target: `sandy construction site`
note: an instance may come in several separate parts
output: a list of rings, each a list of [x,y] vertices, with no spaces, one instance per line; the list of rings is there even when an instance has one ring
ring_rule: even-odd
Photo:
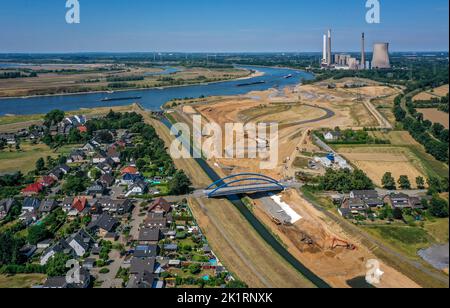
[[[301,85],[294,88],[277,89],[255,92],[251,92],[246,95],[226,97],[214,97],[195,102],[190,101],[177,107],[173,116],[178,120],[191,124],[193,115],[201,115],[204,122],[216,123],[223,129],[227,123],[270,123],[277,122],[279,127],[279,150],[277,168],[263,171],[268,175],[278,179],[292,178],[299,169],[291,163],[303,152],[315,153],[321,150],[313,144],[311,137],[311,131],[319,128],[328,128],[332,129],[338,126],[342,129],[348,128],[359,129],[366,127],[376,127],[391,128],[390,124],[377,109],[371,104],[371,100],[393,98],[400,90],[396,88],[385,86],[372,81],[346,78],[336,83],[326,81],[309,85]],[[261,171],[259,159],[227,159],[219,158],[210,160],[210,164],[226,170],[231,173]],[[359,88],[349,88],[355,84]],[[205,135],[204,142],[209,138]]]
[[[261,170],[260,165],[261,159],[233,159],[215,158],[207,161],[218,174],[224,176],[244,172],[258,172],[280,180],[292,177],[299,168],[299,161],[308,161],[310,153],[324,152],[312,142],[312,130],[320,128],[347,128],[360,129],[364,127],[380,127],[387,128],[388,123],[372,104],[371,100],[393,98],[401,90],[366,81],[345,79],[336,84],[325,82],[280,90],[274,89],[262,92],[252,92],[246,95],[229,97],[214,97],[197,103],[181,104],[170,113],[174,119],[192,125],[192,117],[199,114],[204,122],[213,122],[224,128],[226,123],[266,123],[279,122],[279,159],[276,168],[269,170]],[[274,232],[288,248],[289,252],[310,269],[334,287],[352,287],[352,281],[364,280],[367,271],[366,266],[367,261],[376,258],[369,248],[344,232],[336,222],[330,220],[302,197],[298,191],[291,190],[284,193],[277,199],[266,200],[255,196],[253,209],[255,216]],[[376,287],[419,287],[416,283],[390,266],[382,264],[382,269],[385,273],[383,282]],[[267,210],[267,202],[271,202],[276,206],[290,206],[294,214],[293,225],[289,226],[277,224],[273,219],[274,214]],[[394,164],[403,162],[406,158],[393,156]],[[347,84],[365,84],[357,88],[348,88]],[[212,137],[203,135],[204,141]]]
[[[306,266],[334,287],[344,288],[351,287],[361,287],[360,283],[355,286],[354,282],[360,280],[364,281],[367,271],[366,265],[368,260],[378,259],[371,251],[355,238],[347,235],[339,225],[332,221],[321,212],[316,209],[295,190],[282,193],[280,198],[291,207],[302,218],[291,226],[281,225],[276,226],[269,214],[264,210],[263,201],[258,198],[254,200],[254,212],[257,217],[276,234],[287,247],[290,253],[300,260]],[[384,274],[380,284],[375,287],[381,288],[415,288],[420,287],[415,282],[388,265],[381,263],[380,267]]]

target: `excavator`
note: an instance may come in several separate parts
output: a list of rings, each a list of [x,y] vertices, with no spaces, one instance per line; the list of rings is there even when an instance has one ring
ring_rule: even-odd
[[[334,238],[332,242],[332,244],[331,249],[333,250],[339,247],[341,247],[345,248],[349,250],[356,250],[357,247],[354,245],[346,241],[336,238]]]

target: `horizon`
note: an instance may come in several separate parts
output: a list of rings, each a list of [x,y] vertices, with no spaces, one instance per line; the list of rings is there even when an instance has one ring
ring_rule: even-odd
[[[430,0],[425,3],[419,0],[401,0],[393,2],[381,2],[381,24],[368,24],[365,19],[366,12],[365,1],[344,0],[337,3],[324,0],[318,0],[313,3],[304,1],[282,0],[275,5],[269,0],[249,0],[241,2],[218,0],[212,5],[205,0],[193,0],[188,2],[177,0],[167,3],[147,1],[136,1],[131,5],[126,5],[120,0],[99,1],[92,0],[88,2],[80,0],[80,24],[67,24],[65,18],[67,12],[64,1],[58,4],[50,0],[34,1],[25,0],[2,3],[0,14],[0,27],[10,30],[0,32],[0,53],[34,54],[93,53],[143,53],[147,52],[182,53],[305,53],[320,52],[323,33],[329,28],[333,29],[333,52],[360,52],[360,32],[366,32],[366,50],[370,52],[374,42],[383,41],[390,43],[391,52],[449,52],[448,0]]]

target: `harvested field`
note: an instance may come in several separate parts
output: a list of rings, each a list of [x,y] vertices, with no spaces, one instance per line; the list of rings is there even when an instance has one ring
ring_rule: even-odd
[[[445,128],[449,129],[449,114],[439,110],[436,108],[427,108],[423,109],[417,109],[418,112],[423,114],[425,119],[430,121],[434,123],[438,123],[442,124]]]
[[[421,100],[430,100],[434,98],[438,98],[443,97],[449,93],[449,85],[445,85],[441,86],[432,90],[422,92],[416,95],[413,99],[414,101]]]
[[[406,148],[386,147],[340,147],[338,152],[350,161],[357,167],[365,172],[377,186],[382,187],[381,179],[386,172],[391,172],[394,178],[397,179],[402,175],[406,175],[410,180],[413,187],[415,187],[415,178],[421,176],[426,177],[422,167],[416,163],[414,163],[412,154]]]

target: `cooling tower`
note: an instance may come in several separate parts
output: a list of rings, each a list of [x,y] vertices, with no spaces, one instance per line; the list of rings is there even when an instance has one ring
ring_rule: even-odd
[[[375,45],[374,43],[373,53],[372,68],[375,69],[387,69],[391,68],[389,56],[389,43],[376,43]]]

